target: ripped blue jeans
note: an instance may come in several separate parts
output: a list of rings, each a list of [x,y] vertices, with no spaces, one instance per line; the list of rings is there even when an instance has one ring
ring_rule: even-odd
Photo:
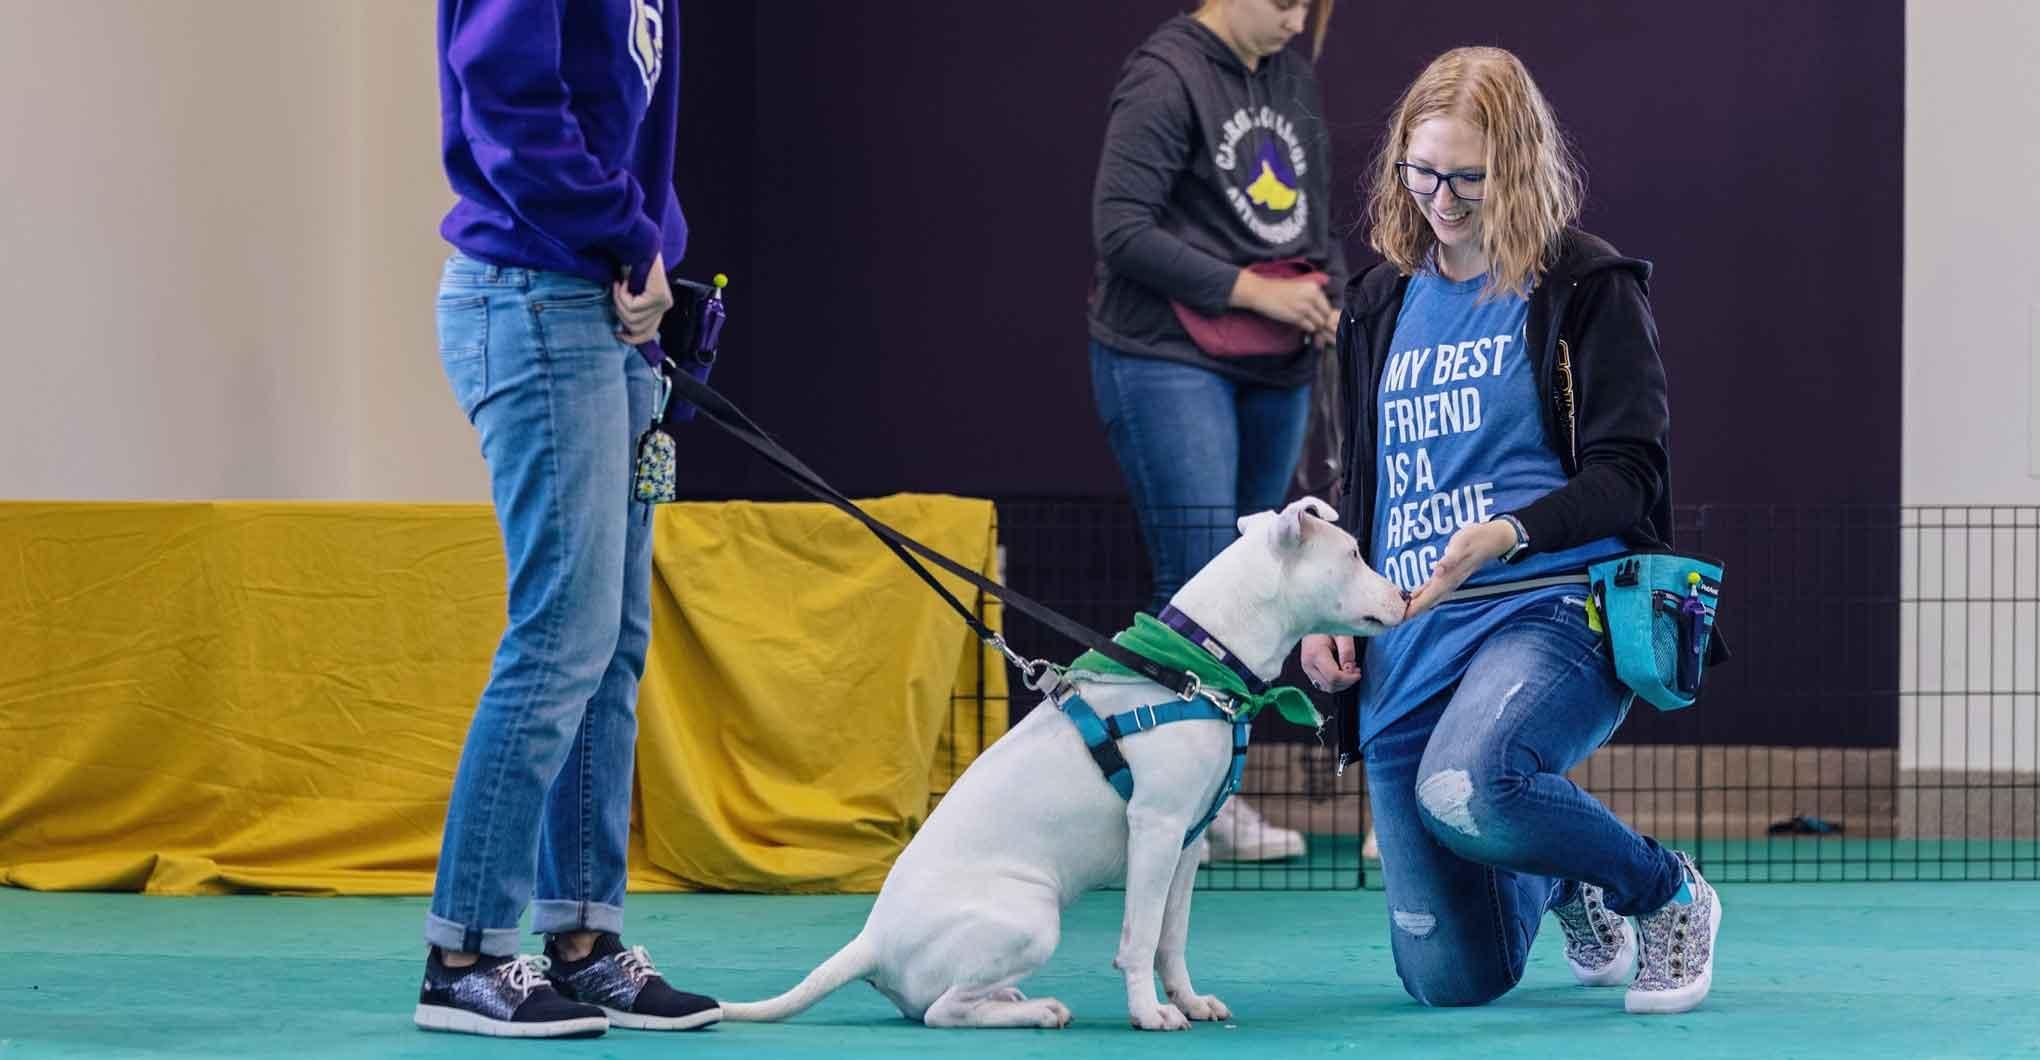
[[[1609,908],[1627,916],[1655,911],[1669,901],[1683,877],[1672,853],[1633,830],[1564,775],[1606,741],[1625,718],[1632,696],[1615,676],[1576,599],[1536,608],[1498,631],[1480,646],[1460,681],[1375,736],[1363,751],[1383,869],[1395,966],[1409,994],[1426,1005],[1473,1005],[1495,1000],[1519,982],[1545,911],[1571,897],[1573,880],[1604,887]]]

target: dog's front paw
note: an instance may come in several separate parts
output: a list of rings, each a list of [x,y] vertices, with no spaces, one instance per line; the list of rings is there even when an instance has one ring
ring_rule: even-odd
[[[1138,1029],[1152,1031],[1164,1031],[1187,1030],[1190,1024],[1183,1011],[1173,1004],[1157,1006],[1147,1013],[1130,1013],[1132,1025]]]
[[[1216,1021],[1231,1020],[1232,1014],[1228,1007],[1216,997],[1211,995],[1179,995],[1172,994],[1171,999],[1188,1018],[1195,1021]]]

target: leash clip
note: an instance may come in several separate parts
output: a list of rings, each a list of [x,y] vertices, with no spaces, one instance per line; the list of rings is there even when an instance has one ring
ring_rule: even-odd
[[[1201,697],[1209,702],[1229,720],[1237,721],[1237,712],[1232,703],[1232,697],[1222,691],[1206,688],[1201,679],[1195,672],[1186,671],[1185,676],[1189,677],[1189,687],[1178,693],[1180,699],[1187,702]]]
[[[1019,654],[999,635],[995,635],[986,642],[999,651],[1023,676],[1024,684],[1038,692],[1048,694],[1062,678],[1046,659],[1027,660]]]

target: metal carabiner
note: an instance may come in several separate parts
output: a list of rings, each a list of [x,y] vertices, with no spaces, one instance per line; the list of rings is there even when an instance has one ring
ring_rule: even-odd
[[[999,651],[1022,675],[1024,685],[1038,692],[1048,695],[1060,678],[1053,665],[1045,659],[1026,660],[1007,644],[1002,635],[995,635],[985,642]]]

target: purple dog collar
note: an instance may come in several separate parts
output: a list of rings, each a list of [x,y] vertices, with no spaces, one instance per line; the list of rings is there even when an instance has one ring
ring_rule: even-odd
[[[1243,680],[1250,695],[1257,696],[1267,691],[1269,684],[1260,678],[1234,653],[1192,619],[1172,606],[1165,606],[1157,617],[1159,621],[1213,656]]]

